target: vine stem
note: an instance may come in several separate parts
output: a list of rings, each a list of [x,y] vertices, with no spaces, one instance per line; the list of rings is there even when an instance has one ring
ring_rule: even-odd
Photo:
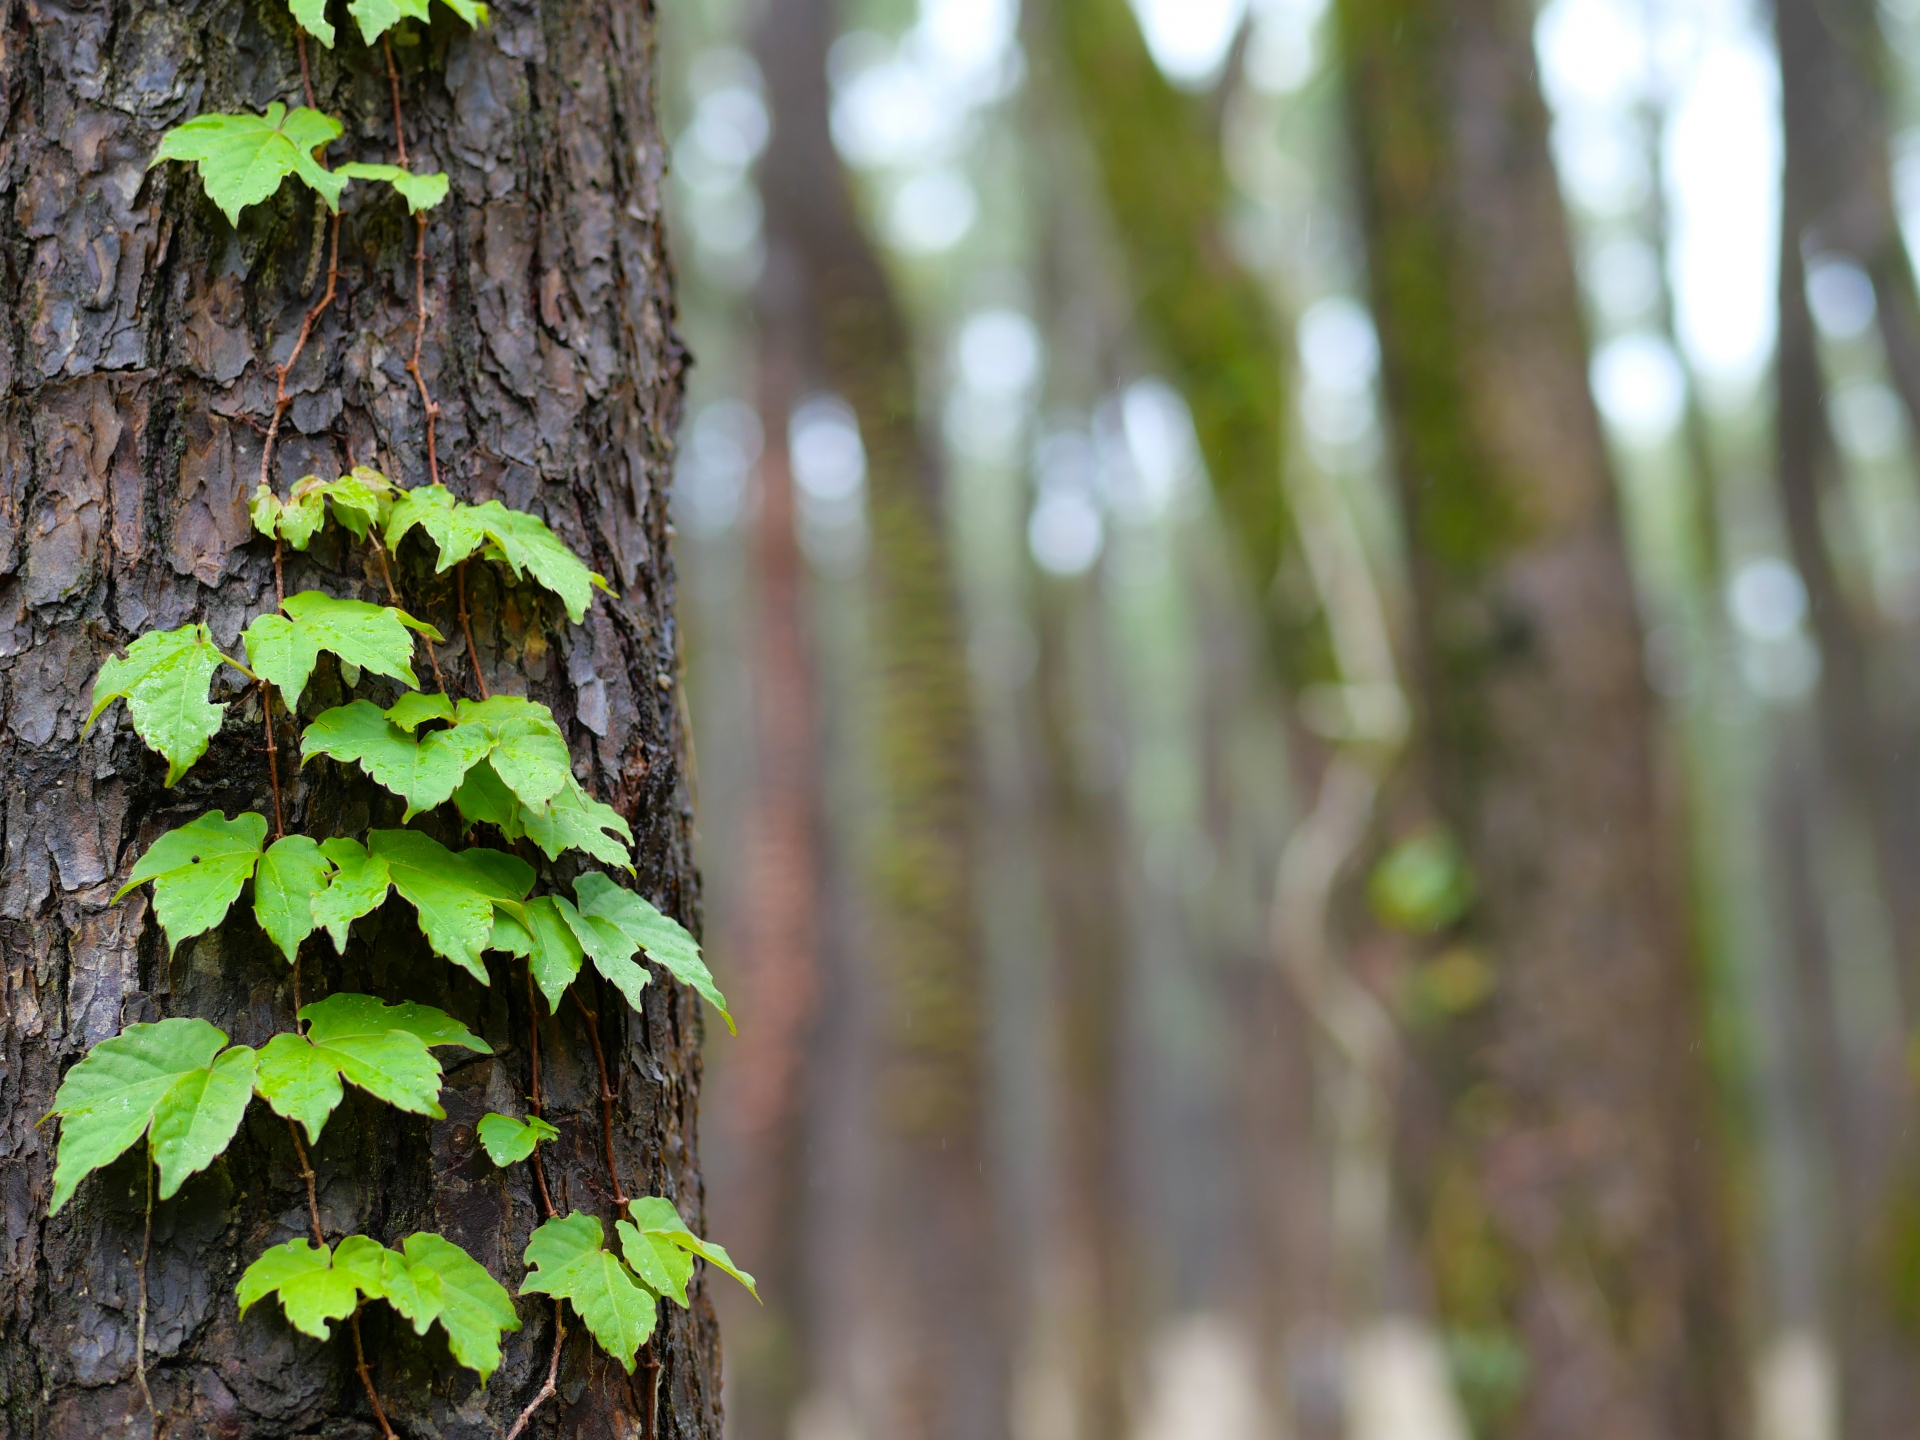
[[[612,1122],[615,1097],[610,1084],[610,1078],[598,1029],[598,1016],[586,1007],[576,992],[571,992],[577,1006],[587,1021],[587,1032],[599,1074],[603,1137],[606,1162],[617,1206],[624,1208],[628,1200],[621,1182],[614,1151]]]
[[[365,1355],[360,1324],[360,1306],[357,1304],[350,1321],[356,1357],[356,1368],[373,1410],[376,1419],[382,1428],[383,1440],[398,1440],[396,1433],[389,1422],[371,1377]]]
[[[310,72],[305,30],[296,24],[296,39],[305,103],[310,108],[317,108],[315,94]]]
[[[261,690],[264,726],[274,809],[275,839],[283,838],[285,834],[282,809],[281,789],[277,759],[277,745],[272,718],[272,685],[262,678],[259,682]]]
[[[311,1166],[305,1145],[301,1138],[296,1121],[290,1118],[287,1122],[300,1165],[300,1172],[305,1184],[312,1235],[316,1247],[324,1248],[326,1244],[317,1202],[316,1176]]]
[[[645,1346],[644,1368],[647,1372],[647,1380],[644,1421],[643,1440],[655,1440],[657,1433],[657,1409],[658,1375],[661,1365],[654,1351],[653,1341],[650,1337]]]
[[[557,1378],[564,1332],[561,1302],[555,1298],[554,1305],[555,1335],[547,1377],[542,1387],[523,1410],[506,1436],[506,1440],[519,1440],[535,1413],[543,1403],[557,1393]]]
[[[397,609],[403,609],[402,601],[392,576],[387,549],[375,535],[373,539],[374,549],[381,565],[382,575],[390,603]],[[429,663],[438,691],[444,695],[448,691],[432,640],[423,634],[415,634],[416,641],[425,648]]]
[[[318,301],[306,312],[287,360],[276,367],[276,395],[274,408],[263,446],[259,480],[262,485],[270,485],[271,462],[279,428],[290,400],[286,387],[288,376],[302,354],[317,321],[331,306],[337,293],[340,217],[336,211],[332,218],[329,260],[326,290]]]
[[[458,602],[458,617],[464,634],[475,684],[483,701],[489,698],[488,688],[483,676],[470,622],[465,583],[465,561],[461,560],[456,566],[456,586]]]
[[[424,278],[425,244],[428,222],[423,210],[415,214],[416,235],[414,255],[415,269],[415,333],[412,353],[406,367],[418,387],[425,418],[430,483],[439,484],[436,432],[438,406],[432,399],[425,381],[420,361],[428,315]],[[409,167],[399,80],[389,37],[383,34],[382,42],[389,81],[397,147],[397,163],[402,170]]]
[[[136,1336],[136,1379],[146,1407],[154,1434],[159,1435],[159,1420],[146,1375],[146,1349],[148,1310],[148,1269],[151,1246],[154,1185],[153,1180],[155,1166],[149,1150],[146,1172],[146,1191],[143,1242],[138,1269],[138,1302]]]
[[[527,985],[529,1009],[531,1080],[529,1103],[532,1114],[543,1119],[540,1080],[537,1001],[530,961],[527,972]],[[551,1219],[554,1211],[537,1142],[530,1158],[543,1213],[543,1219]]]

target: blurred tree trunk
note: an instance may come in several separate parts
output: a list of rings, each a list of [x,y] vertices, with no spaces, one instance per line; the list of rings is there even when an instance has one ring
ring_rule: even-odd
[[[755,44],[773,106],[773,137],[761,165],[769,250],[766,288],[782,290],[815,339],[802,379],[847,399],[858,418],[865,448],[871,525],[880,813],[868,845],[871,974],[884,992],[876,1006],[879,1058],[872,1101],[880,1137],[876,1227],[857,1263],[869,1288],[864,1338],[880,1351],[870,1432],[904,1440],[984,1440],[1005,1433],[1007,1355],[983,1148],[983,973],[971,885],[971,779],[975,761],[967,678],[936,463],[920,437],[910,339],[878,257],[863,230],[830,136],[826,60],[838,9],[830,0],[776,0],[761,18]]]
[[[173,789],[117,712],[79,738],[99,662],[140,633],[203,619],[229,652],[244,621],[274,604],[274,559],[247,522],[274,372],[313,297],[314,197],[292,184],[229,227],[184,168],[145,169],[162,129],[194,114],[299,101],[302,79],[285,7],[223,0],[51,7],[15,2],[0,8],[0,284],[12,322],[0,332],[0,770],[8,779],[0,902],[0,1129],[7,1244],[0,1262],[0,1432],[12,1437],[372,1435],[346,1327],[324,1344],[297,1334],[270,1304],[237,1319],[233,1281],[268,1246],[306,1232],[303,1188],[287,1128],[256,1108],[223,1158],[154,1210],[146,1321],[150,1416],[134,1378],[143,1173],[134,1154],[91,1179],[59,1217],[44,1216],[56,1132],[37,1126],[67,1065],[129,1022],[198,1015],[255,1047],[288,1022],[288,967],[240,916],[169,957],[144,894],[111,900],[132,861],[159,832],[208,810],[262,810],[270,800],[258,709],[237,701],[210,754]],[[557,0],[507,0],[471,35],[443,10],[397,53],[415,168],[449,172],[452,191],[427,230],[425,376],[439,407],[439,465],[456,494],[531,508],[618,585],[578,627],[476,566],[474,631],[490,685],[547,702],[570,735],[576,773],[634,822],[640,889],[692,924],[699,920],[676,696],[677,642],[665,504],[682,369],[658,194],[665,154],[654,117],[652,9]],[[515,1289],[537,1212],[525,1166],[501,1171],[477,1154],[472,1126],[487,1109],[518,1109],[529,1082],[524,972],[496,961],[491,989],[423,954],[414,919],[397,900],[358,926],[344,957],[310,944],[305,991],[361,990],[445,1007],[488,1039],[494,1054],[450,1061],[443,1121],[403,1114],[352,1091],[311,1153],[329,1237],[439,1229]],[[413,345],[412,229],[385,191],[352,189],[340,225],[340,291],[296,369],[274,481],[376,462],[410,484],[425,480],[423,417],[404,363]],[[685,987],[651,985],[644,1015],[589,989],[619,1080],[615,1147],[633,1193],[669,1195],[704,1228],[695,1136],[701,1019]],[[382,1305],[362,1321],[375,1380],[397,1427],[409,1436],[501,1434],[547,1375],[554,1307],[530,1299],[486,1389]],[[540,1018],[546,1106],[562,1137],[542,1151],[553,1192],[610,1224],[594,1071],[579,1015]],[[646,1393],[569,1323],[559,1385],[531,1433],[585,1438],[639,1435]],[[660,1436],[718,1435],[718,1334],[701,1296],[656,1336]],[[394,139],[382,61],[343,29],[337,51],[309,47],[318,104],[346,123],[332,159],[390,160]],[[325,835],[366,827],[369,796],[313,766],[285,786],[291,824]],[[285,561],[287,585],[384,600],[384,589],[325,537]],[[410,547],[395,572],[411,611],[456,634],[453,586]],[[341,696],[326,664],[310,686],[309,714]],[[476,693],[463,654],[440,657],[458,691]]]
[[[1587,346],[1533,62],[1530,9],[1501,0],[1341,0],[1338,9],[1397,471],[1412,551],[1425,765],[1440,808],[1462,841],[1480,896],[1463,938],[1481,949],[1495,985],[1485,1004],[1426,1033],[1415,1055],[1415,1083],[1438,1092],[1439,1123],[1405,1138],[1438,1310],[1453,1330],[1519,1342],[1529,1369],[1514,1403],[1481,1411],[1488,1430],[1529,1440],[1708,1440],[1737,1433],[1738,1353],[1700,993],[1678,886],[1683,856],[1656,778],[1656,721],[1644,678],[1635,602],[1600,428],[1587,387]]]
[[[1828,1318],[1840,1351],[1843,1431],[1862,1440],[1888,1440],[1907,1433],[1920,1400],[1912,1326],[1920,1313],[1913,1263],[1920,1250],[1920,1210],[1911,1199],[1919,1157],[1907,1138],[1913,1107],[1903,1043],[1920,1005],[1920,908],[1911,879],[1916,854],[1909,738],[1913,728],[1874,683],[1891,671],[1889,647],[1841,574],[1830,529],[1853,513],[1830,502],[1845,495],[1845,468],[1829,419],[1819,343],[1807,294],[1807,258],[1830,254],[1850,258],[1872,276],[1889,369],[1920,434],[1920,347],[1911,270],[1892,207],[1884,66],[1892,63],[1870,4],[1775,0],[1785,137],[1776,375],[1777,481],[1790,552],[1807,589],[1812,630],[1819,644],[1818,771],[1828,785],[1829,832],[1865,839],[1870,888],[1890,920],[1901,1015],[1878,1046],[1849,1045],[1836,1028],[1840,1011],[1831,992],[1801,1014],[1838,1209]],[[1831,991],[1840,974],[1822,939],[1803,931],[1797,938],[1802,984]],[[1831,843],[1824,855],[1803,847],[1802,861],[1834,860]],[[1818,873],[1793,882],[1821,894]]]

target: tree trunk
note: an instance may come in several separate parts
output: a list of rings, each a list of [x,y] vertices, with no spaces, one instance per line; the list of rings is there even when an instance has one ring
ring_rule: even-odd
[[[289,1024],[292,975],[244,913],[169,957],[143,891],[111,903],[130,865],[156,834],[211,809],[272,811],[259,710],[250,694],[176,789],[115,710],[80,739],[99,662],[140,633],[203,618],[230,654],[243,622],[274,605],[274,553],[246,517],[281,361],[317,291],[325,222],[311,193],[291,183],[230,228],[183,165],[145,170],[161,131],[198,112],[253,110],[303,94],[293,27],[281,6],[218,0],[57,8],[11,1],[0,34],[0,254],[11,322],[0,335],[0,677],[4,677],[5,873],[0,892],[0,1104],[7,1245],[0,1264],[0,1429],[20,1438],[170,1433],[246,1437],[374,1433],[345,1325],[323,1344],[295,1333],[271,1304],[237,1318],[233,1287],[241,1266],[307,1227],[304,1189],[288,1128],[256,1105],[226,1155],[153,1210],[144,1313],[149,1413],[136,1372],[144,1191],[133,1153],[89,1180],[59,1217],[46,1219],[55,1127],[38,1127],[63,1072],[91,1045],[136,1020],[198,1015],[253,1046]],[[452,193],[426,230],[424,380],[437,404],[439,470],[456,495],[532,509],[620,589],[577,626],[487,565],[468,567],[478,659],[489,687],[546,701],[569,733],[576,775],[633,821],[640,890],[697,924],[698,882],[690,863],[665,486],[682,385],[657,187],[666,157],[655,122],[651,7],[507,0],[472,34],[442,8],[394,47],[414,169],[448,171]],[[425,952],[410,912],[394,900],[359,926],[344,959],[310,943],[304,996],[351,989],[439,1005],[483,1034],[495,1053],[449,1065],[443,1122],[403,1115],[352,1090],[312,1153],[327,1236],[441,1230],[514,1290],[537,1211],[525,1166],[499,1170],[477,1152],[473,1122],[529,1092],[529,991],[520,969],[495,957],[488,989]],[[339,227],[339,291],[292,374],[273,481],[374,463],[409,485],[428,479],[422,399],[405,367],[414,345],[413,227],[385,189],[350,188]],[[672,1196],[696,1229],[704,1222],[694,1134],[702,1021],[685,989],[654,983],[643,1016],[588,988],[618,1078],[613,1143],[627,1190]],[[628,1379],[569,1316],[558,1387],[531,1434],[641,1435],[654,1376],[660,1436],[718,1436],[717,1335],[703,1294],[690,1313],[671,1306],[652,1349],[662,1368]],[[403,1435],[499,1435],[547,1378],[555,1307],[534,1296],[486,1389],[381,1305],[362,1320],[373,1381]],[[543,1151],[555,1202],[611,1220],[595,1071],[579,1011],[538,1019],[544,1100],[562,1137]],[[384,61],[338,10],[339,49],[307,45],[316,104],[346,124],[328,158],[392,161],[397,150]],[[321,835],[399,821],[326,764],[294,772],[282,736],[288,826]],[[457,638],[440,657],[454,693],[473,695],[451,583],[411,544],[394,569],[407,608]],[[384,586],[325,536],[285,560],[287,585],[385,601]],[[304,708],[339,699],[336,674],[323,664]]]
[[[1587,346],[1534,70],[1529,8],[1502,1],[1343,0],[1338,9],[1398,477],[1412,550],[1426,760],[1437,801],[1463,843],[1480,896],[1463,940],[1483,949],[1496,981],[1489,1001],[1424,1036],[1415,1072],[1443,1098],[1439,1126],[1410,1140],[1413,1184],[1441,1317],[1455,1331],[1493,1333],[1525,1351],[1530,1379],[1482,1417],[1489,1431],[1520,1437],[1717,1437],[1734,1432],[1737,1355],[1698,985],[1674,877],[1681,857],[1656,781],[1656,725],[1643,674],[1634,596],[1599,424],[1586,386]]]
[[[862,1253],[846,1257],[863,1277],[861,1335],[831,1338],[863,1349],[864,1394],[848,1402],[867,1431],[903,1440],[988,1440],[1006,1432],[1008,1345],[984,1152],[985,981],[971,879],[973,738],[970,693],[937,464],[920,433],[911,342],[884,269],[863,229],[830,136],[826,62],[838,8],[829,0],[779,0],[763,13],[754,42],[772,104],[774,129],[761,169],[769,249],[761,303],[777,301],[816,338],[802,380],[843,397],[857,417],[865,454],[871,549],[877,807],[862,879],[871,921],[866,968],[874,995],[876,1194]]]

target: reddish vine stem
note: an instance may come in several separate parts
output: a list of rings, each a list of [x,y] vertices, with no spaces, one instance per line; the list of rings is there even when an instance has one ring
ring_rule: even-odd
[[[148,1312],[148,1272],[152,1234],[153,1187],[154,1160],[149,1152],[146,1169],[146,1192],[143,1241],[138,1270],[138,1302],[136,1344],[136,1379],[156,1437],[160,1432],[160,1425],[146,1375],[146,1343]]]
[[[296,39],[305,103],[310,108],[317,108],[314,89],[310,72],[305,30],[296,25]]]
[[[531,1076],[529,1103],[531,1112],[534,1116],[543,1118],[540,1081],[537,1003],[532,971],[530,962],[527,973],[529,1013]],[[554,1211],[537,1142],[530,1157],[544,1219],[551,1219]]]
[[[382,1432],[384,1440],[398,1440],[396,1433],[389,1422],[371,1377],[367,1363],[363,1344],[360,1323],[360,1308],[357,1304],[350,1321],[356,1356],[356,1368]]]
[[[526,1406],[507,1435],[505,1440],[519,1440],[535,1413],[543,1403],[557,1393],[557,1378],[564,1332],[561,1304],[557,1298],[554,1302],[555,1334],[548,1374],[541,1389]]]
[[[644,1365],[647,1372],[643,1440],[655,1440],[657,1433],[657,1407],[658,1375],[661,1365],[654,1352],[651,1337],[646,1343]]]
[[[614,1151],[612,1119],[615,1099],[598,1029],[597,1015],[586,1007],[576,992],[571,992],[577,1006],[587,1021],[587,1033],[599,1073],[603,1137],[606,1160],[616,1205],[623,1208],[628,1200],[621,1182]]]
[[[317,1247],[324,1247],[326,1243],[317,1203],[316,1176],[311,1166],[306,1148],[300,1136],[296,1121],[290,1118],[287,1122],[300,1166],[300,1172],[305,1184],[310,1221],[314,1242]]]
[[[260,683],[267,754],[274,807],[275,839],[283,837],[285,833],[282,809],[281,790],[277,760],[277,745],[272,717],[272,686],[263,679]]]
[[[436,424],[438,409],[429,392],[420,363],[428,315],[424,277],[427,219],[424,212],[415,214],[416,236],[414,255],[415,277],[415,334],[412,352],[406,368],[415,381],[422,403],[425,420],[430,483],[438,484]],[[399,80],[389,37],[382,36],[393,110],[398,164],[403,170],[409,167]]]
[[[318,301],[306,312],[287,360],[276,367],[276,395],[274,409],[263,446],[259,480],[262,485],[270,485],[271,462],[279,428],[291,398],[287,393],[286,384],[290,372],[301,356],[317,321],[333,303],[337,292],[340,218],[337,212],[332,216],[329,261],[326,290]]]
[[[483,702],[489,698],[488,688],[483,676],[470,622],[465,585],[465,560],[456,565],[456,586],[458,601],[458,616],[465,638],[475,685]]]

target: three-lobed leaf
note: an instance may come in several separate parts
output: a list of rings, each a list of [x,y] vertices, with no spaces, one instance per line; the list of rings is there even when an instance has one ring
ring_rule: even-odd
[[[291,965],[295,961],[300,945],[317,926],[313,901],[326,890],[333,866],[320,845],[306,835],[285,835],[260,855],[254,874],[254,910],[258,923]]]
[[[312,914],[316,924],[327,929],[338,953],[344,953],[351,922],[375,910],[385,899],[392,881],[385,859],[371,856],[364,845],[348,837],[337,837],[321,842],[321,851],[335,867],[325,891],[312,897]]]
[[[269,1295],[277,1295],[291,1325],[318,1339],[329,1338],[330,1322],[350,1316],[363,1298],[388,1301],[421,1335],[437,1320],[446,1332],[455,1361],[479,1373],[483,1386],[500,1364],[500,1335],[521,1328],[508,1291],[462,1248],[439,1235],[423,1232],[408,1236],[398,1251],[362,1235],[347,1236],[335,1248],[297,1239],[269,1249],[244,1271],[236,1290],[240,1316]]]
[[[672,1201],[664,1197],[640,1197],[629,1202],[628,1210],[633,1220],[633,1231],[653,1247],[669,1246],[705,1260],[734,1278],[758,1298],[754,1278],[735,1266],[724,1247],[696,1236],[680,1216]],[[682,1289],[679,1303],[686,1304]]]
[[[142,883],[154,882],[154,906],[172,951],[184,940],[202,934],[218,925],[256,867],[266,832],[265,816],[246,812],[230,820],[219,812],[210,812],[158,838],[142,856],[115,897],[116,902]]]
[[[385,532],[388,546],[393,549],[416,525],[424,530],[438,549],[437,570],[440,574],[477,552],[506,565],[516,579],[529,578],[560,598],[574,624],[582,622],[594,588],[613,594],[604,577],[591,570],[536,517],[490,500],[477,506],[458,501],[442,485],[413,488],[394,507]]]
[[[505,1167],[529,1158],[539,1143],[556,1139],[559,1131],[540,1116],[529,1116],[523,1121],[490,1111],[476,1124],[476,1134],[488,1155],[497,1166]]]
[[[403,19],[414,19],[425,23],[429,17],[428,0],[350,0],[349,11],[354,17],[366,43],[371,46],[389,29]],[[443,0],[452,11],[470,27],[476,28],[488,21],[488,7],[479,0]]]
[[[289,175],[296,175],[319,195],[331,210],[336,210],[347,179],[320,166],[313,153],[343,133],[338,120],[305,106],[289,111],[283,103],[273,102],[264,114],[213,114],[197,116],[165,132],[148,168],[170,159],[195,163],[208,195],[236,226],[242,210],[273,195]]]
[[[334,28],[326,16],[326,0],[289,0],[289,10],[300,27],[320,41],[327,48],[333,48],[335,36]]]
[[[600,1344],[631,1375],[638,1350],[652,1335],[658,1312],[657,1296],[636,1279],[621,1259],[604,1247],[604,1232],[598,1218],[576,1213],[546,1220],[532,1235],[523,1258],[531,1270],[521,1285],[520,1294],[543,1294],[568,1301]]]
[[[263,614],[250,623],[242,635],[254,671],[279,689],[290,713],[295,711],[321,652],[334,653],[344,664],[401,681],[416,690],[419,682],[409,663],[414,645],[408,629],[437,641],[444,637],[433,627],[397,609],[308,591],[286,596],[281,613]]]
[[[444,172],[419,174],[391,164],[352,162],[339,166],[335,173],[353,178],[388,183],[405,201],[411,214],[417,215],[438,205],[448,195],[449,178]]]
[[[493,933],[495,900],[523,901],[535,878],[530,866],[502,852],[473,849],[454,853],[425,834],[409,830],[374,830],[369,834],[369,855],[386,862],[393,886],[415,909],[431,949],[465,969],[483,984],[489,981],[481,958]]]
[[[130,644],[125,657],[110,657],[99,667],[86,728],[90,728],[113,699],[125,699],[136,731],[147,745],[164,756],[170,764],[166,781],[170,788],[203,753],[221,725],[225,708],[208,700],[211,677],[225,660],[204,624],[190,624],[174,630],[144,634]]]
[[[701,957],[698,943],[679,923],[661,912],[643,897],[619,887],[611,879],[594,871],[576,878],[575,889],[581,914],[609,922],[678,980],[688,984],[717,1008],[731,1031],[735,1028],[724,999]]]
[[[393,1007],[367,995],[342,993],[305,1006],[298,1014],[309,1025],[305,1033],[278,1034],[261,1049],[254,1089],[277,1113],[301,1124],[316,1143],[326,1121],[343,1097],[343,1079],[401,1110],[444,1119],[438,1100],[443,1071],[430,1046],[456,1044],[480,1053],[492,1053],[485,1043],[442,1011],[409,1003]]]
[[[378,783],[406,801],[405,820],[445,802],[493,742],[479,728],[463,727],[435,731],[416,739],[369,701],[358,700],[323,712],[304,729],[301,742],[303,763],[323,754],[342,762],[356,763]]]
[[[62,1119],[49,1214],[59,1212],[83,1177],[117,1158],[145,1134],[159,1173],[161,1199],[170,1198],[189,1175],[207,1167],[226,1148],[237,1131],[252,1091],[256,1052],[245,1046],[226,1047],[226,1034],[201,1019],[172,1018],[152,1023],[137,1023],[93,1047],[64,1077],[50,1113]]]
[[[392,506],[395,488],[385,475],[366,466],[357,466],[345,475],[329,480],[313,474],[304,477],[295,484],[284,502],[264,483],[257,487],[248,509],[254,528],[264,536],[283,540],[293,549],[304,552],[330,512],[357,540],[364,541],[370,532],[384,526]],[[336,174],[352,174],[355,167],[343,166]]]

